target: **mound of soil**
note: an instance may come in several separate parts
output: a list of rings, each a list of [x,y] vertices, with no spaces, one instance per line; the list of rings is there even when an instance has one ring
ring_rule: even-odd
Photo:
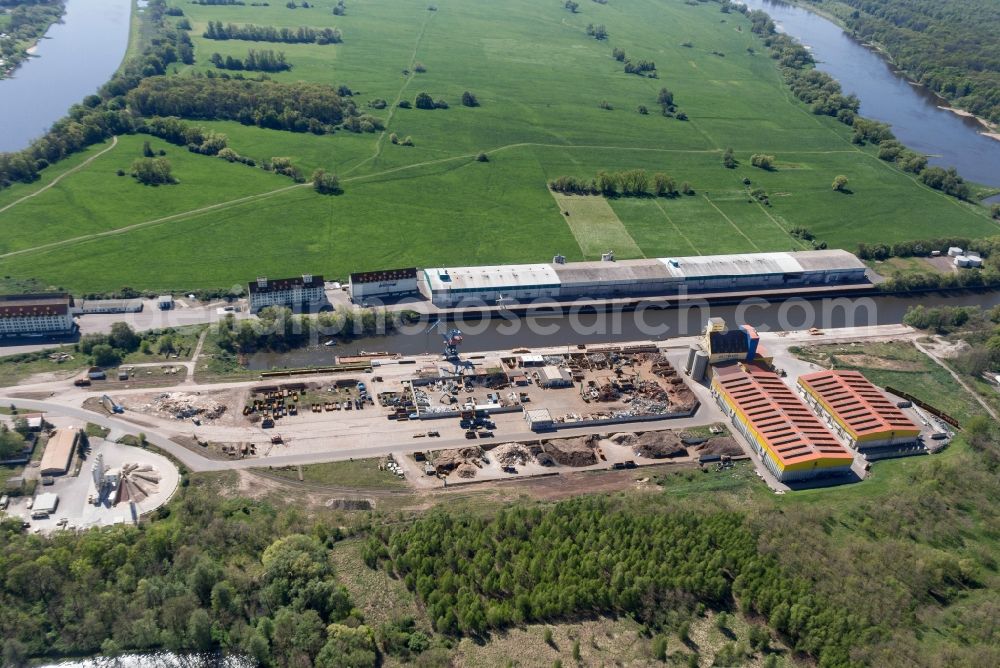
[[[545,446],[545,450],[558,464],[576,467],[593,465],[597,463],[597,457],[594,447],[595,437],[581,437],[570,439],[559,439],[548,442]]]
[[[696,450],[699,455],[717,455],[740,456],[744,454],[742,449],[731,436],[718,436],[711,438],[704,443],[698,446]]]
[[[687,454],[686,448],[681,444],[680,439],[676,433],[672,431],[643,432],[637,439],[634,444],[638,455],[643,457],[656,459],[683,456]]]
[[[464,447],[456,449],[443,450],[435,454],[432,464],[438,473],[446,474],[463,464],[469,463],[480,459],[482,455],[482,450],[477,446],[475,447]]]
[[[455,471],[457,477],[464,479],[471,479],[476,477],[478,468],[471,464],[466,463],[458,466]]]
[[[539,465],[547,467],[555,466],[556,462],[554,458],[548,453],[542,452],[536,456],[536,460]]]
[[[636,434],[632,433],[625,432],[613,434],[609,438],[609,440],[617,445],[629,445],[635,442]]]

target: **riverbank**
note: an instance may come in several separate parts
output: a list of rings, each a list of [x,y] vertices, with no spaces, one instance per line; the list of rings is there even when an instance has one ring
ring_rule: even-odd
[[[0,80],[10,78],[23,63],[37,53],[39,42],[54,24],[61,22],[66,12],[66,0],[53,0],[47,4],[17,7],[5,11],[8,19],[0,24],[0,47],[13,46],[11,53],[6,59],[0,57]]]
[[[0,98],[11,103],[0,105],[0,152],[13,152],[25,149],[35,140],[41,137],[68,112],[72,105],[80,103],[86,96],[96,93],[111,78],[121,65],[129,33],[129,21],[133,0],[60,0],[61,19],[49,28],[37,46],[34,56],[26,59],[16,76],[0,81]]]
[[[939,109],[951,112],[961,117],[973,119],[987,130],[979,133],[996,141],[1000,141],[1000,126],[969,111],[960,107],[953,106],[952,101],[913,78],[912,74],[898,64],[890,51],[883,45],[873,41],[867,41],[856,38],[842,17],[835,12],[802,0],[781,0],[786,4],[794,6],[826,19],[841,28],[859,44],[883,58],[889,66],[909,83],[926,91],[941,100],[945,104],[937,105]]]

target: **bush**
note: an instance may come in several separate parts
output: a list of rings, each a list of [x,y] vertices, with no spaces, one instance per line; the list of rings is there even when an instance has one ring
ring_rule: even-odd
[[[751,165],[755,167],[769,171],[774,171],[774,166],[775,158],[773,155],[761,154],[753,154],[751,157]]]
[[[165,158],[143,158],[133,161],[131,168],[131,175],[141,184],[154,186],[174,184],[177,182],[172,175],[170,162]]]
[[[435,103],[432,97],[427,92],[421,92],[415,97],[414,106],[419,109],[423,109],[427,110],[435,108]]]
[[[470,107],[475,107],[479,106],[478,100],[474,94],[468,91],[464,91],[462,95],[461,102],[463,106]]]
[[[401,108],[405,109],[409,109],[413,106],[412,105],[408,100],[402,100],[398,103],[398,107]]]
[[[479,162],[487,162],[490,160],[489,159],[488,155],[484,152],[480,152],[476,157],[476,161]]]
[[[101,367],[113,367],[119,365],[121,361],[121,356],[119,352],[106,343],[102,343],[94,346],[91,353],[92,355],[93,365]]]
[[[316,169],[312,175],[313,187],[317,193],[328,195],[335,195],[343,192],[339,185],[339,179],[337,175],[326,171],[322,169]]]

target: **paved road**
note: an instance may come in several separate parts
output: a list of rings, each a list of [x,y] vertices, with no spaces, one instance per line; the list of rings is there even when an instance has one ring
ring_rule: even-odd
[[[51,393],[51,397],[42,400],[0,396],[0,405],[15,404],[20,407],[62,415],[85,422],[91,422],[124,434],[137,435],[144,432],[148,441],[172,455],[193,471],[214,471],[328,462],[414,452],[432,447],[436,449],[468,445],[471,441],[461,438],[413,439],[410,432],[385,437],[385,441],[345,447],[340,444],[334,449],[286,454],[275,454],[242,460],[214,460],[174,442],[165,434],[182,432],[175,427],[152,424],[143,426],[117,416],[110,416],[79,407],[86,398],[101,395],[67,386],[65,381],[8,388],[8,395],[13,392]],[[768,348],[787,357],[787,347],[808,342],[817,344],[853,340],[914,339],[914,331],[904,326],[892,326],[828,330],[823,336],[811,336],[804,332],[777,335],[771,334],[763,336]],[[543,436],[571,437],[619,430],[685,428],[711,424],[725,419],[714,404],[695,388],[703,404],[695,417],[611,426],[567,428]],[[169,388],[157,388],[157,391],[179,390],[193,392],[249,387],[259,383],[256,379],[215,384],[188,384],[186,380],[179,385]],[[496,442],[533,440],[539,438],[539,434],[525,430],[515,431],[504,428]],[[694,337],[661,342],[670,348],[685,347],[694,341]],[[150,392],[149,387],[114,391],[115,396]],[[323,377],[309,377],[309,382],[320,382]],[[143,420],[157,421],[149,416],[142,416]]]
[[[238,460],[219,460],[211,459],[176,443],[150,429],[145,429],[126,420],[59,403],[0,396],[0,404],[7,405],[13,403],[20,408],[42,411],[78,419],[82,423],[91,422],[122,433],[136,435],[144,433],[149,442],[172,455],[193,471],[214,471],[320,463],[385,456],[391,453],[408,454],[429,449],[453,448],[470,445],[470,441],[464,438],[412,439],[358,447],[339,448],[329,451],[276,455]],[[614,426],[597,426],[563,429],[542,434],[529,431],[513,432],[504,431],[496,442],[522,441],[556,437],[573,437],[641,427],[646,430],[665,429],[680,429],[711,424],[719,421],[721,414],[712,405],[702,407],[694,417],[662,420]]]

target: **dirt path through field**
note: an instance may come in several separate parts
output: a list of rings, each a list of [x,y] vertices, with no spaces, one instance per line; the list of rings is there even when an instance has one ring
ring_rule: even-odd
[[[118,142],[118,137],[113,135],[111,145],[72,168],[54,178],[52,182],[35,191],[16,200],[0,209],[0,214],[27,200],[39,195],[58,184],[61,180],[85,167],[98,158],[116,147]]]

